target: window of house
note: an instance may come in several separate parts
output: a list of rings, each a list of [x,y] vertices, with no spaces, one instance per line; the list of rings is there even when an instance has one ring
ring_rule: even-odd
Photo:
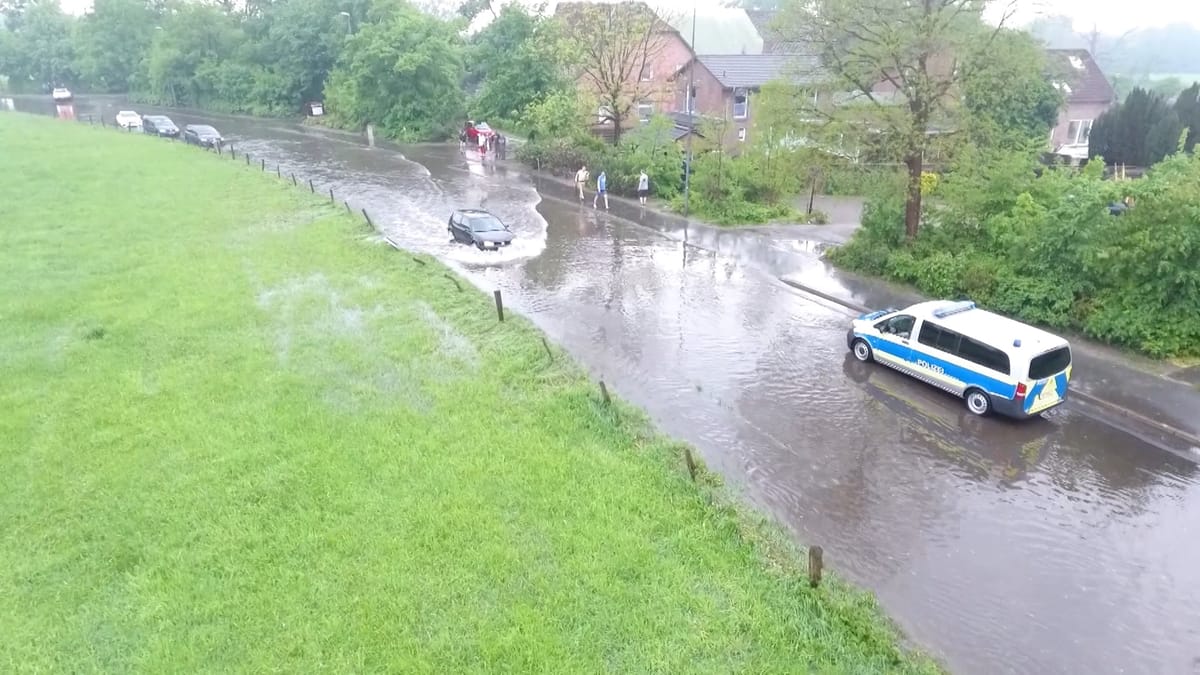
[[[737,136],[738,141],[745,141],[747,132],[746,128],[743,127],[738,129]]]
[[[640,76],[641,81],[646,82],[653,80],[653,69],[648,65],[643,65]]]
[[[685,107],[685,112],[691,113],[695,113],[696,109],[697,87],[693,85],[687,93]]]
[[[1076,145],[1082,145],[1087,144],[1090,134],[1090,130],[1092,126],[1092,120],[1071,120],[1069,124],[1068,131],[1067,144]]]
[[[744,89],[735,89],[733,96],[733,117],[736,119],[745,119],[748,115],[748,92]]]
[[[638,104],[637,109],[640,122],[648,122],[654,113],[654,107],[653,103],[647,103],[643,102]]]
[[[602,124],[613,121],[613,116],[609,108],[605,106],[599,106],[597,113],[597,120],[598,124]]]

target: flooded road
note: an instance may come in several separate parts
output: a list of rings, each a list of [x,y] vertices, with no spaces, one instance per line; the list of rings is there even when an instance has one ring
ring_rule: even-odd
[[[776,280],[780,274],[823,269],[812,244],[741,233],[682,227],[614,199],[610,213],[577,203],[568,187],[466,158],[454,145],[367,149],[360,138],[275,122],[207,116],[239,149],[261,159],[369,211],[377,226],[403,247],[436,255],[485,290],[502,289],[506,304],[528,317],[623,396],[648,410],[664,431],[698,446],[709,466],[787,527],[799,541],[824,545],[827,565],[872,590],[912,638],[961,673],[1200,673],[1200,476],[1194,463],[1065,407],[1027,425],[970,417],[961,402],[903,376],[849,360],[845,343],[847,312],[799,294]],[[451,244],[445,228],[449,211],[458,207],[486,207],[512,225],[519,237],[512,249],[496,253]],[[76,103],[74,116],[103,112],[110,121],[117,108]],[[173,111],[177,124],[202,121],[199,116]]]

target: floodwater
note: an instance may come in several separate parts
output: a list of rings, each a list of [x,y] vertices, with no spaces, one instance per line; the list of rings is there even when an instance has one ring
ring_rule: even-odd
[[[874,591],[912,639],[961,673],[1200,673],[1200,483],[1196,463],[1067,406],[1026,424],[970,417],[959,401],[900,375],[848,360],[845,339],[848,312],[796,293],[776,280],[783,273],[821,274],[820,244],[679,225],[614,199],[610,213],[577,203],[569,187],[465,155],[454,145],[367,149],[363,139],[286,123],[175,112],[176,123],[211,122],[242,152],[266,163],[368,211],[378,227],[400,246],[438,256],[485,290],[502,289],[506,305],[528,317],[624,397],[648,410],[664,431],[697,445],[707,463],[754,503],[775,516],[800,542],[823,545],[828,566]],[[450,243],[445,222],[455,207],[487,207],[513,226],[519,237],[510,251],[484,252]],[[74,117],[116,113],[115,103],[76,101]],[[53,115],[53,105],[27,101],[23,104]]]

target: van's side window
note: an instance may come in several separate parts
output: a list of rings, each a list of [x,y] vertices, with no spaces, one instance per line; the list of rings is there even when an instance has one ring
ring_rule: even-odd
[[[936,347],[938,338],[941,332],[941,328],[925,320],[919,333],[918,340],[920,344],[932,347]]]
[[[959,343],[958,355],[967,360],[995,371],[1008,375],[1010,370],[1009,356],[1001,351],[972,339],[963,337]]]
[[[970,340],[954,331],[926,321],[920,328],[920,335],[916,338],[920,344],[935,348],[949,354],[969,360],[974,360],[963,355],[961,345]],[[1008,357],[997,351],[1004,360],[1004,372],[1008,372]]]
[[[958,353],[959,344],[962,336],[958,333],[941,327],[936,347],[948,353],[954,354]]]
[[[951,354],[957,354],[958,344],[961,337],[958,333],[941,327],[928,321],[924,321],[918,339],[920,343]]]
[[[909,338],[915,323],[915,317],[911,315],[899,315],[890,318],[875,326],[882,332],[896,335],[903,338]]]

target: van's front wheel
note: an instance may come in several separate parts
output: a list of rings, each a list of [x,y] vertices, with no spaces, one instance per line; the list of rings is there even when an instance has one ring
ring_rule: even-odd
[[[873,354],[870,346],[864,339],[856,339],[852,345],[852,353],[858,361],[866,363],[873,361]]]
[[[970,412],[978,416],[985,416],[991,411],[992,405],[989,396],[981,390],[977,389],[971,389],[966,392],[965,397],[967,407]]]

